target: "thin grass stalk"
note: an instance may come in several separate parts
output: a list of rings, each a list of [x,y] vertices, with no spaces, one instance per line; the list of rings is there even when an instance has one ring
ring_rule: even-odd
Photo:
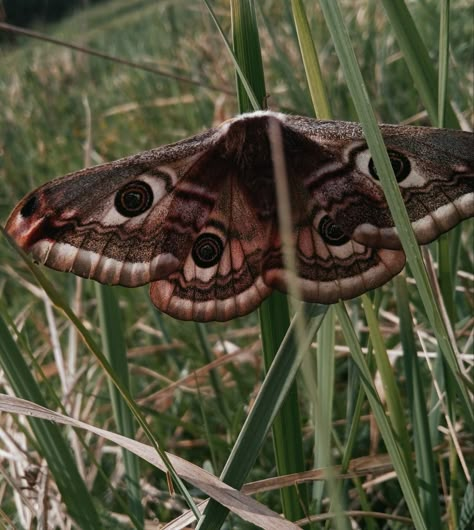
[[[330,31],[358,114],[360,119],[366,140],[375,163],[390,211],[397,227],[399,237],[415,278],[417,287],[430,322],[440,346],[442,353],[453,376],[453,381],[459,396],[463,412],[467,422],[474,428],[474,412],[453,345],[450,340],[446,325],[431,288],[419,247],[416,241],[384,144],[380,131],[377,125],[365,86],[337,1],[320,0],[324,15]]]
[[[407,402],[410,408],[414,444],[420,503],[428,527],[433,530],[441,530],[442,526],[441,512],[438,500],[438,482],[436,472],[436,462],[430,435],[427,410],[425,401],[420,364],[418,357],[409,302],[407,285],[405,276],[399,275],[395,280],[397,307],[400,320],[400,331],[403,353],[404,370],[406,379],[407,397]]]
[[[318,333],[318,350],[316,358],[316,368],[317,385],[314,384],[312,367],[309,359],[304,360],[303,377],[312,397],[312,407],[315,431],[314,444],[314,466],[318,468],[325,467],[331,469],[331,444],[333,397],[335,382],[335,360],[334,355],[335,333],[335,322],[334,311],[329,310],[323,323]],[[301,0],[291,0],[292,12],[308,85],[316,117],[320,119],[331,119],[332,115],[316,49],[314,44],[305,10]],[[338,526],[342,528],[348,525],[348,520],[342,515],[342,505],[340,497],[340,491],[331,474],[326,477],[331,500],[331,510],[335,515]],[[325,482],[317,481],[313,487],[312,495],[317,513],[321,511],[325,490]]]
[[[117,300],[112,290],[109,286],[96,283],[95,285],[101,334],[102,347],[104,354],[121,383],[130,393],[130,382],[127,358],[127,352],[121,320],[121,315]],[[140,462],[137,456],[123,448],[122,452],[125,470],[125,480],[127,495],[131,511],[139,528],[144,528],[144,514],[141,502],[142,496],[140,485]],[[119,433],[131,439],[135,439],[136,431],[136,424],[131,412],[119,391],[109,378],[107,382],[115,421]]]
[[[406,466],[406,460],[400,448],[398,440],[391,426],[372,380],[372,376],[367,365],[358,340],[346,309],[343,303],[339,303],[336,307],[336,312],[353,359],[359,371],[361,382],[380,431],[389,454],[407,505],[411,515],[414,525],[417,530],[427,530],[427,526],[422,514],[418,500],[416,484],[413,484],[410,480],[410,473]]]
[[[235,59],[238,64],[237,79],[239,112],[252,111],[252,99],[247,92],[247,86],[242,83],[242,73],[256,99],[262,106],[266,105],[266,94],[256,17],[253,1],[246,0],[236,1],[231,2],[232,29]],[[285,474],[304,470],[301,427],[297,395],[297,389],[294,384],[273,423],[273,439],[278,473]],[[289,312],[286,297],[280,293],[276,293],[264,301],[259,311],[265,365],[268,370],[289,326]],[[304,516],[301,507],[301,498],[305,499],[305,485],[299,491],[293,488],[285,488],[281,493],[284,512],[287,518],[294,520]]]
[[[223,399],[222,382],[218,370],[214,369],[209,372],[211,386],[214,391],[216,403],[224,420],[229,428],[231,424],[231,416],[228,409],[226,400]],[[207,363],[211,363],[213,361],[213,357],[206,332],[206,328],[204,324],[196,322],[195,325],[201,348]]]
[[[232,33],[235,55],[257,98],[265,108],[266,92],[255,8],[253,0],[231,0]],[[305,470],[297,387],[294,383],[273,423],[273,443],[278,474],[283,475]],[[273,293],[260,307],[259,314],[265,370],[268,371],[281,344],[290,323],[289,310],[286,296],[280,293]],[[301,506],[301,500],[307,504],[306,487],[297,488],[283,488],[280,493],[284,516],[290,520],[296,520],[304,516]],[[245,112],[252,110],[245,89],[237,76],[237,87],[239,112]],[[286,173],[275,179],[277,184],[285,182]],[[283,191],[277,189],[277,197],[287,197]],[[287,214],[279,217],[283,223],[291,216]],[[283,242],[283,248],[288,250],[288,242],[286,238]],[[274,147],[278,155],[278,148],[282,149],[282,145]],[[271,144],[274,136],[269,131]],[[285,257],[292,258],[286,252]]]
[[[448,75],[449,53],[450,7],[450,0],[441,0],[440,5],[439,57],[438,92],[438,117],[437,126],[443,128],[446,118]],[[456,312],[454,300],[455,296],[455,275],[451,267],[451,254],[458,254],[458,249],[453,248],[451,234],[447,233],[442,235],[438,241],[439,284],[446,311],[451,323],[453,323],[456,316]],[[450,436],[450,456],[449,460],[450,468],[450,502],[449,515],[454,528],[459,527],[459,516],[458,509],[460,492],[458,483],[459,469],[456,449]],[[454,386],[451,380],[451,375],[446,370],[446,377],[449,413],[450,418],[453,423],[456,416],[455,399],[452,393]]]
[[[450,3],[450,0],[441,0],[440,5],[439,59],[438,90],[438,104],[437,127],[444,127],[447,101],[448,70],[449,56]],[[455,276],[451,267],[451,252],[454,250],[450,243],[451,238],[449,232],[441,236],[438,240],[439,283],[448,316],[451,322],[454,322],[455,314],[454,295],[455,297],[454,286]]]
[[[68,514],[76,521],[80,528],[101,528],[101,522],[92,498],[79,472],[69,447],[57,425],[32,418],[27,418],[41,454],[46,460],[50,471],[58,487],[62,500],[67,507]],[[26,363],[4,319],[0,316],[0,365],[4,371],[14,391],[16,396],[32,401],[42,406],[46,406],[41,390],[33,376],[30,368]]]
[[[300,417],[296,383],[293,383],[292,388],[275,420],[273,427],[273,437],[278,473],[282,475],[303,471],[305,467],[302,443],[303,436]],[[279,228],[282,245],[283,264],[286,270],[294,273],[297,267],[296,262],[296,253],[293,240],[292,217],[283,141],[280,123],[272,118],[268,125],[268,132],[275,182]],[[285,517],[291,520],[299,520],[304,514],[301,504],[307,505],[307,487],[303,485],[297,488],[285,488],[280,491]],[[301,342],[305,333],[305,321],[302,313],[295,308],[295,327],[297,343]],[[301,298],[298,284],[290,277],[288,283],[288,291],[294,306],[296,300]],[[274,343],[271,350],[264,353],[266,367],[268,371],[280,344]],[[271,322],[273,337],[277,333],[282,335],[289,324],[289,318],[286,327],[278,328]],[[288,306],[286,301],[283,309],[287,310]],[[283,335],[278,340],[283,340]]]
[[[382,336],[377,318],[371,301],[367,295],[362,295],[362,302],[365,313],[374,350],[374,356],[379,374],[380,374],[384,391],[384,397],[387,404],[389,418],[393,429],[397,437],[401,451],[405,459],[405,465],[409,475],[410,482],[415,485],[415,473],[412,464],[411,453],[411,449],[408,432],[406,427],[407,423],[404,416],[402,405],[402,400],[395,379],[393,371]]]
[[[315,334],[319,328],[326,313],[326,307],[320,305],[304,306],[305,315],[308,320],[307,331],[301,343],[296,342],[295,317],[290,326],[260,389],[251,411],[247,417],[221,475],[220,479],[235,488],[241,488],[256,459],[274,419],[287,395],[292,385],[299,368],[302,359],[306,354]],[[228,509],[211,500],[208,505],[198,525],[198,530],[220,529],[227,515]]]
[[[382,0],[382,3],[396,37],[406,63],[424,106],[433,124],[438,124],[437,76],[428,52],[404,0]],[[444,118],[444,126],[451,128],[459,128],[459,122],[450,104],[446,104]]]

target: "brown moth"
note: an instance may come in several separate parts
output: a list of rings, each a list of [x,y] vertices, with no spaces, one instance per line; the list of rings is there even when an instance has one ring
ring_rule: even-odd
[[[276,204],[274,174],[268,131],[269,122],[275,119],[281,128],[296,253],[298,289],[306,301],[327,304],[357,296],[386,282],[403,269],[405,257],[360,125],[338,121],[323,121],[265,111],[241,115],[186,140],[60,177],[31,192],[16,207],[5,225],[9,234],[39,262],[57,270],[70,272],[108,284],[118,284],[131,287],[151,283],[150,295],[155,306],[177,319],[202,321],[227,320],[253,311],[275,289],[287,291],[288,273],[284,270]],[[474,213],[474,133],[421,127],[382,125],[381,130],[418,242],[425,245]]]

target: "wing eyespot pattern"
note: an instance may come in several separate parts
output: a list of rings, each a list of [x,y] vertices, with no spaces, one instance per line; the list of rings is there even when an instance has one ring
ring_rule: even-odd
[[[21,209],[20,213],[23,218],[28,218],[32,216],[35,212],[37,210],[38,204],[38,200],[36,195],[32,195],[28,200],[23,206]]]
[[[221,257],[224,249],[222,241],[219,237],[212,233],[202,233],[196,240],[193,245],[192,252],[192,257],[197,266],[203,268],[209,268],[217,264]]]
[[[404,181],[409,175],[411,171],[411,164],[407,156],[400,152],[392,149],[388,149],[388,153],[390,160],[397,182],[400,183]],[[379,180],[379,176],[378,175],[372,158],[371,157],[368,166],[369,173],[374,179]]]
[[[318,230],[321,236],[325,243],[331,246],[341,246],[345,244],[349,241],[349,237],[344,234],[339,226],[332,221],[326,214],[320,221],[318,226]]]
[[[153,191],[150,185],[143,181],[139,180],[134,180],[125,185],[116,193],[115,200],[115,208],[122,216],[132,218],[140,215],[147,211],[153,204]]]

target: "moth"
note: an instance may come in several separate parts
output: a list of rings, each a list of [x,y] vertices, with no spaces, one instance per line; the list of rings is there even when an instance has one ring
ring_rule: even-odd
[[[358,296],[387,282],[404,268],[405,257],[360,125],[342,121],[326,121],[265,111],[240,115],[189,139],[70,174],[47,183],[24,197],[9,216],[5,230],[37,261],[57,270],[70,272],[105,283],[132,287],[150,283],[150,297],[157,308],[178,319],[201,321],[225,321],[251,312],[275,289],[286,292],[291,276],[295,281],[304,301],[328,304]],[[474,214],[474,133],[422,127],[381,125],[381,131],[418,242],[424,245]],[[271,122],[279,124],[288,184],[297,274],[285,270],[277,210],[274,167],[268,130]]]

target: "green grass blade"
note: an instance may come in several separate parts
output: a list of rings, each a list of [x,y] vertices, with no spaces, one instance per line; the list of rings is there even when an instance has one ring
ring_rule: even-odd
[[[384,397],[386,401],[391,424],[399,443],[401,452],[405,460],[405,466],[409,475],[410,482],[415,485],[415,475],[412,464],[411,455],[411,450],[408,432],[406,427],[407,423],[403,413],[401,396],[396,383],[392,366],[391,365],[380,329],[380,325],[378,321],[371,301],[368,295],[362,295],[362,301],[369,329],[371,341],[373,346],[374,356],[379,374],[380,374],[384,391]]]
[[[450,340],[445,324],[431,288],[419,247],[416,241],[382,138],[373,113],[363,79],[343,21],[342,15],[337,1],[320,0],[325,18],[332,36],[355,106],[361,122],[368,145],[376,166],[384,192],[402,244],[413,273],[422,301],[446,362],[452,374],[463,409],[467,421],[474,427],[474,413],[453,346]]]
[[[310,30],[309,24],[303,4],[301,0],[291,0],[292,11],[297,32],[299,45],[302,56],[312,102],[314,107],[315,113],[318,119],[331,119],[331,112],[317,54]]]
[[[221,480],[236,488],[240,488],[253,465],[272,423],[293,383],[301,362],[322,322],[327,310],[326,306],[314,305],[307,308],[308,321],[304,341],[297,345],[296,336],[296,315],[289,329],[267,374],[252,408],[238,437],[221,475]],[[226,508],[210,501],[198,529],[216,529],[220,528],[228,512]]]
[[[420,503],[428,527],[433,530],[441,529],[441,514],[438,499],[438,490],[436,472],[436,464],[429,431],[428,412],[426,407],[420,367],[420,360],[418,359],[410,308],[406,280],[404,276],[400,275],[394,280],[397,293],[397,304],[400,321],[400,332],[403,350],[403,358],[408,396],[407,400],[410,407],[417,472]]]
[[[252,0],[231,0],[230,4],[231,10],[233,52],[236,60],[244,76],[248,81],[249,87],[246,87],[243,82],[241,76],[237,73],[237,84],[238,104],[240,112],[248,112],[256,109],[252,102],[251,94],[255,94],[256,99],[259,104],[258,108],[266,108],[266,94],[262,60],[260,48],[260,43],[256,18],[255,7]],[[252,89],[250,94],[248,88]]]
[[[367,365],[351,322],[344,305],[341,302],[336,308],[337,315],[340,323],[347,343],[350,349],[352,357],[359,371],[361,382],[363,386],[373,414],[375,418],[395,470],[415,527],[419,530],[428,530],[423,517],[417,497],[417,493],[415,488],[410,479],[410,473],[406,466],[406,460],[400,447],[398,439],[391,427],[385,411],[372,380],[372,376]]]
[[[46,460],[69,513],[73,517],[80,528],[101,528],[102,526],[91,496],[78,470],[69,446],[63,437],[57,425],[32,418],[27,418],[33,432],[41,454]],[[16,396],[32,401],[42,406],[47,406],[40,389],[15,342],[4,319],[0,316],[0,365],[4,371],[14,391]]]
[[[263,96],[254,93],[254,87],[250,83],[244,70],[243,70],[234,50],[228,40],[208,0],[203,0],[218,30],[228,52],[232,60],[237,73],[238,81],[243,85],[243,89],[238,92],[239,98],[241,95],[246,97],[251,107],[246,111],[253,110],[260,110],[265,100],[265,94]],[[258,70],[255,70],[254,74],[258,76]],[[240,43],[245,46],[245,40]]]
[[[125,340],[121,323],[121,315],[117,300],[111,288],[107,286],[96,283],[95,286],[99,315],[103,352],[122,385],[130,392],[130,385]],[[126,490],[128,495],[130,509],[141,528],[144,526],[144,515],[141,502],[142,494],[140,486],[140,464],[137,456],[124,449],[122,452],[124,461]],[[114,384],[108,379],[108,388],[115,420],[119,433],[131,439],[135,439],[136,425],[133,416],[122,396]]]
[[[437,76],[427,50],[404,0],[381,0],[395,34],[408,68],[432,123],[438,124]],[[451,106],[446,104],[444,126],[452,128],[459,128],[459,123]]]

